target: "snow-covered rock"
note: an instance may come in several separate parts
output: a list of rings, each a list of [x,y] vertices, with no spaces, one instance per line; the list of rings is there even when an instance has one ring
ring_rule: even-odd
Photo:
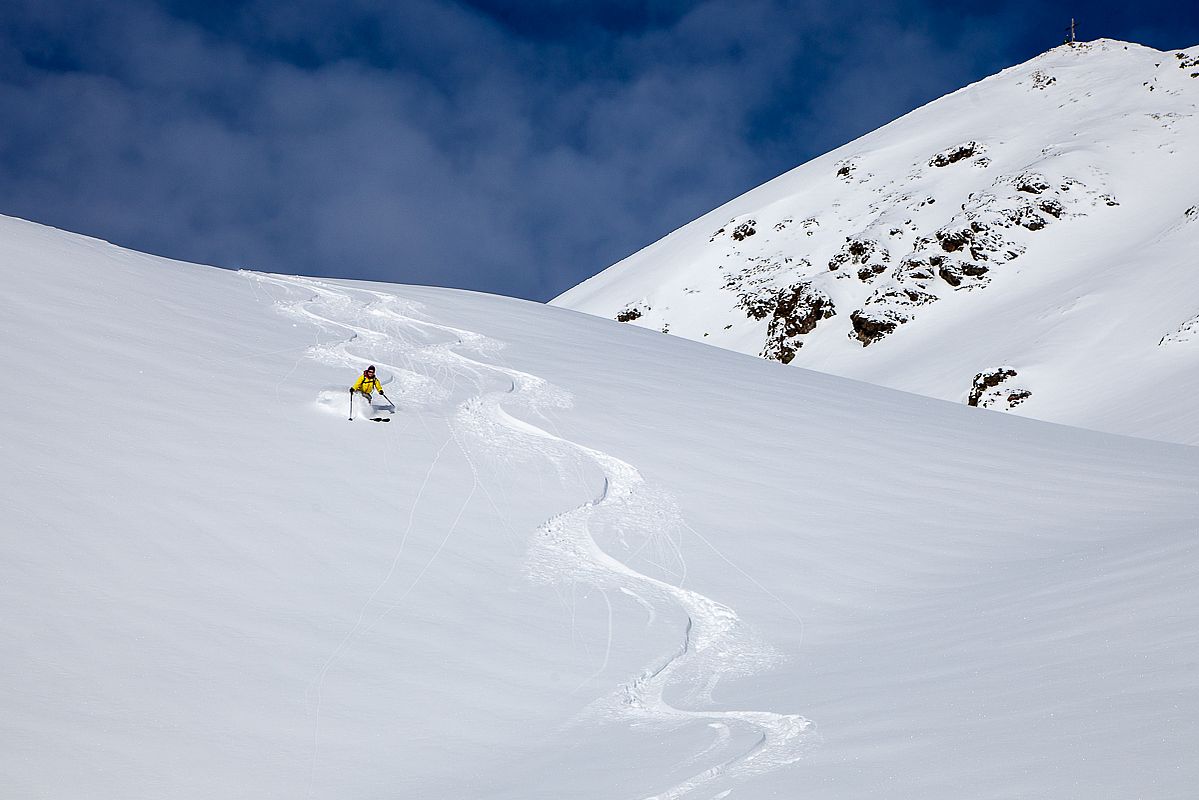
[[[558,297],[553,303],[746,353],[958,402],[967,400],[974,376],[998,363],[1017,368],[1031,393],[1015,409],[1020,414],[1123,433],[1199,443],[1199,421],[1188,398],[1199,390],[1199,352],[1169,355],[1157,344],[1186,344],[1171,333],[1199,313],[1199,282],[1194,281],[1199,225],[1180,224],[1195,218],[1195,175],[1199,173],[1199,48],[1169,53],[1109,40],[1063,46],[946,96],[724,205]],[[631,300],[655,311],[639,318],[620,313]]]

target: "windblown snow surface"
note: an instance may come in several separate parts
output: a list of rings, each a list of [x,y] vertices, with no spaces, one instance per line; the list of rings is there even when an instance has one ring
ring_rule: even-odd
[[[225,271],[159,259],[21,221],[0,217],[3,491],[0,495],[0,795],[16,798],[797,798],[1186,798],[1199,786],[1199,544],[1199,450],[1016,418],[792,368],[558,308],[467,292]],[[347,386],[367,362],[377,365],[397,414],[387,425],[351,417]]]
[[[558,297],[555,304],[753,355],[956,402],[968,402],[1042,419],[1137,436],[1199,445],[1199,336],[1199,63],[1199,48],[1162,52],[1135,44],[1103,40],[1059,48],[948,95],[744,194]]]

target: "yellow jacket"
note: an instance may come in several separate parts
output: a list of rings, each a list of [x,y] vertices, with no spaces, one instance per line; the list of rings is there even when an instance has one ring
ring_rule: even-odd
[[[381,392],[383,388],[376,377],[369,378],[364,374],[359,376],[351,390],[362,392],[368,394],[374,391]]]

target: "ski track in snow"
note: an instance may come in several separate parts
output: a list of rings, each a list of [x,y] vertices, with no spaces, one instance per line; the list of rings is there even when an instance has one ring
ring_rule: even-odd
[[[780,661],[780,656],[751,633],[731,608],[693,591],[637,571],[604,551],[591,535],[589,523],[598,514],[613,515],[622,529],[642,530],[651,536],[665,523],[689,529],[672,500],[648,489],[636,467],[607,453],[570,441],[509,413],[505,405],[519,406],[539,417],[545,409],[570,407],[571,396],[535,375],[468,357],[460,349],[484,356],[496,354],[503,345],[480,334],[422,319],[420,304],[386,292],[340,286],[308,278],[245,272],[250,278],[295,292],[299,298],[275,302],[278,310],[337,335],[333,341],[310,346],[307,355],[330,365],[360,367],[370,362],[392,373],[405,401],[430,404],[452,398],[459,375],[471,378],[480,392],[459,404],[450,422],[451,433],[474,468],[463,442],[467,433],[495,453],[549,458],[562,472],[566,461],[581,457],[599,467],[605,482],[597,497],[544,522],[537,531],[527,559],[529,576],[545,582],[581,581],[599,587],[610,607],[609,589],[633,600],[648,613],[647,626],[654,624],[660,610],[654,601],[683,610],[685,620],[674,651],[587,709],[584,720],[618,720],[673,728],[704,721],[714,730],[714,742],[685,762],[697,765],[710,755],[729,746],[732,727],[750,731],[753,745],[644,800],[677,800],[718,780],[725,783],[785,767],[801,759],[816,738],[810,721],[798,715],[761,711],[683,709],[663,699],[668,686],[682,690],[685,704],[692,707],[712,702],[711,693],[721,678],[754,674]],[[362,628],[366,605],[358,622],[325,664],[316,681],[318,723],[320,682],[344,649]],[[331,408],[345,400],[345,390],[327,390],[320,401]],[[500,377],[506,388],[486,391],[484,376]],[[381,583],[365,604],[370,605],[383,587]],[[395,562],[382,583],[394,573]],[[680,561],[677,544],[670,543]]]

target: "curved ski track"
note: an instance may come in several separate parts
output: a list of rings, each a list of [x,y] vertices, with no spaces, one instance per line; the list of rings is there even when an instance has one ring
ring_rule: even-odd
[[[535,375],[463,356],[459,349],[486,356],[502,349],[502,344],[480,334],[418,318],[421,305],[385,292],[339,286],[314,279],[247,272],[251,278],[301,293],[303,299],[275,302],[279,310],[330,331],[350,334],[332,344],[316,344],[308,350],[310,356],[330,364],[353,367],[372,362],[394,373],[406,400],[434,401],[448,397],[454,389],[438,384],[439,379],[455,382],[464,373],[472,377],[480,392],[459,405],[452,421],[493,450],[550,458],[556,462],[573,454],[593,462],[604,475],[604,486],[598,497],[546,521],[538,528],[529,556],[529,576],[546,581],[579,580],[626,594],[655,615],[648,597],[680,607],[687,617],[674,651],[592,706],[587,716],[675,726],[705,720],[716,732],[716,742],[690,760],[694,764],[730,740],[729,727],[741,726],[753,732],[753,744],[746,750],[706,768],[646,800],[677,800],[718,780],[724,783],[785,767],[803,758],[813,736],[810,722],[801,716],[763,711],[707,711],[676,708],[662,697],[669,685],[683,686],[688,704],[711,702],[711,692],[722,677],[755,673],[777,662],[780,657],[747,630],[732,609],[696,592],[638,572],[601,549],[589,531],[589,521],[600,511],[615,514],[624,527],[661,525],[661,509],[646,511],[644,479],[635,467],[607,453],[570,441],[508,413],[504,405],[519,405],[535,415],[548,408],[568,408],[570,396]],[[507,390],[483,391],[484,374],[503,378]],[[407,366],[385,362],[393,354],[408,362]],[[678,509],[669,503],[667,514],[679,515]]]

